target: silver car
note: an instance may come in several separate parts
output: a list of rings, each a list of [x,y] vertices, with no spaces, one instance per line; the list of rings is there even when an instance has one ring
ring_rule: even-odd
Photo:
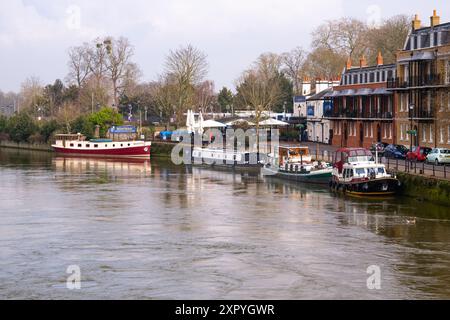
[[[450,162],[450,149],[440,148],[434,148],[428,155],[426,161],[429,163],[433,163],[437,165],[442,164],[449,164]]]

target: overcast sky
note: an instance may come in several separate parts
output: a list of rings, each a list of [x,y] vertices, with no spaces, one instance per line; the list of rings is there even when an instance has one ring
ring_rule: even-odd
[[[424,24],[428,24],[433,9],[438,9],[443,22],[450,21],[450,0],[427,1],[421,0],[395,1],[387,0],[193,0],[5,0],[0,0],[0,91],[18,90],[22,81],[29,76],[37,76],[46,84],[58,78],[64,79],[67,73],[67,48],[101,36],[109,35],[127,37],[135,47],[135,60],[143,71],[143,81],[153,80],[162,71],[164,59],[169,50],[190,43],[207,53],[210,66],[209,78],[215,81],[217,90],[224,86],[232,86],[239,74],[252,63],[260,53],[267,52],[283,53],[297,46],[309,47],[311,30],[326,20],[349,16],[372,22],[397,14],[419,14]]]

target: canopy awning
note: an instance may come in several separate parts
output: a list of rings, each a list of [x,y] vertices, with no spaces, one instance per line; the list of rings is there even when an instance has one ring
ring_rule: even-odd
[[[392,95],[392,92],[389,91],[385,88],[378,88],[374,90],[372,94],[375,95]]]
[[[332,91],[330,92],[323,96],[327,99],[339,96],[339,93],[341,92],[337,91]]]
[[[434,60],[435,58],[435,53],[433,52],[428,51],[424,52],[417,52],[410,56],[406,58],[400,59],[397,61],[400,63],[407,63],[413,61],[430,60]]]
[[[359,89],[355,94],[355,95],[362,96],[367,96],[373,94],[374,90],[373,90],[369,88],[362,88],[364,89]]]
[[[346,89],[348,90],[339,91],[337,95],[336,96],[336,97],[351,96],[355,95],[356,91],[352,89]]]
[[[278,120],[270,118],[270,119],[265,120],[260,122],[260,126],[289,126],[289,123],[288,123]]]
[[[203,121],[202,126],[204,128],[225,128],[226,126],[225,124],[218,122],[214,120],[205,120],[207,121]],[[195,126],[196,127],[200,126],[199,125],[198,122]]]
[[[249,126],[253,126],[256,125],[252,122],[244,119],[238,119],[236,120],[230,121],[224,124],[227,126],[233,126],[245,124]]]

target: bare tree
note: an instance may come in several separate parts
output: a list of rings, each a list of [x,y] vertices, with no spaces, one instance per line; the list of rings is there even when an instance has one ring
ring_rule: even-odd
[[[183,123],[183,116],[188,107],[192,106],[195,101],[195,87],[206,77],[208,70],[208,65],[205,54],[192,46],[191,44],[186,47],[183,47],[175,51],[170,51],[165,64],[165,77],[173,80],[175,85],[175,98],[174,105],[178,124]]]
[[[131,59],[135,53],[127,38],[122,37],[117,40],[111,39],[106,40],[107,50],[106,68],[108,76],[111,81],[113,93],[114,104],[118,106],[119,102],[118,100],[121,92],[125,87],[127,82],[134,81],[140,73],[136,64],[131,63]]]
[[[283,71],[287,78],[292,82],[294,89],[294,94],[299,94],[301,91],[301,86],[302,80],[305,74],[304,69],[305,64],[307,56],[307,53],[302,48],[298,47],[291,51],[283,54],[282,57]]]
[[[69,60],[68,65],[69,69],[69,73],[66,80],[70,83],[74,83],[81,89],[92,72],[93,68],[92,64],[93,62],[93,55],[89,44],[85,43],[81,46],[69,48]]]
[[[75,119],[81,115],[80,109],[76,106],[70,103],[64,103],[57,113],[56,118],[58,122],[63,124],[65,128],[65,133],[70,134],[72,129],[71,125]]]
[[[22,83],[20,92],[21,106],[27,109],[35,110],[41,104],[43,95],[43,91],[44,89],[39,78],[35,77],[28,78]]]
[[[245,72],[238,81],[237,85],[238,97],[243,100],[244,104],[250,107],[254,112],[257,135],[259,136],[260,123],[265,112],[270,111],[282,97],[282,91],[280,85],[279,76],[280,58],[273,54],[262,54],[253,65],[251,69]]]
[[[312,78],[329,79],[333,79],[342,73],[346,60],[346,56],[325,47],[321,47],[314,50],[309,54],[306,62],[305,63],[305,72]]]
[[[217,97],[214,91],[214,82],[208,80],[203,82],[196,87],[196,104],[202,113],[207,113],[208,111],[212,113],[214,112],[213,108],[214,110],[215,101]]]
[[[154,98],[155,102],[157,106],[158,112],[163,121],[169,124],[170,117],[174,114],[174,107],[177,99],[176,94],[177,96],[177,85],[174,78],[169,75],[160,76],[158,81],[151,84],[151,93]]]
[[[405,40],[410,29],[410,22],[412,18],[406,15],[398,15],[385,20],[380,27],[369,29],[366,36],[367,40],[368,56],[371,61],[375,61],[378,52],[381,52],[384,58],[384,63],[395,63],[397,51],[403,48]]]
[[[344,54],[353,58],[357,57],[358,58],[365,53],[366,49],[365,43],[366,39],[366,34],[368,29],[367,24],[359,20],[352,18],[343,18],[339,20],[329,21],[323,25],[319,26],[313,33],[313,46],[315,49],[320,48],[326,48],[340,54]]]

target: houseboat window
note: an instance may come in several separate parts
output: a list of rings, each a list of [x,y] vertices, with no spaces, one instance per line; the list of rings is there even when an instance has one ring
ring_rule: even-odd
[[[94,148],[98,148],[98,144],[96,144],[95,143]]]
[[[385,172],[384,168],[378,168],[378,174],[385,174]]]
[[[70,144],[70,147],[74,147],[74,144]]]
[[[359,168],[355,170],[356,175],[361,176],[365,176],[366,171],[365,170],[364,168]]]
[[[77,146],[81,148],[82,146],[82,144],[77,144],[79,145]]]
[[[86,144],[86,148],[89,148],[90,146],[90,144]]]

